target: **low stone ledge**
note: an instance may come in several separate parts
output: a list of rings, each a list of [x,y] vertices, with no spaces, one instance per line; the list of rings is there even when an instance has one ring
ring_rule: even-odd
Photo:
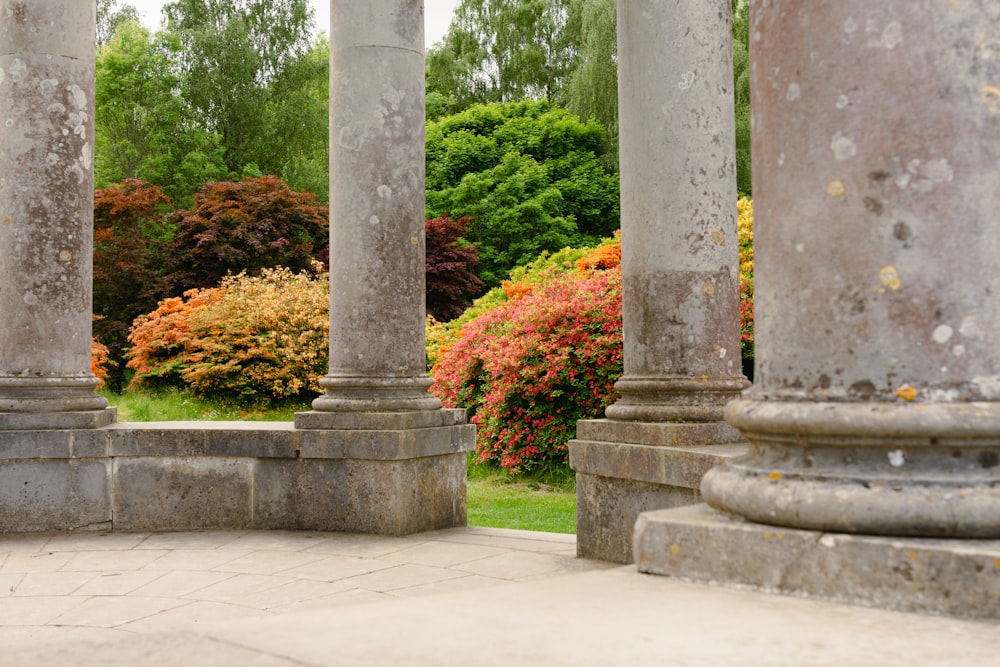
[[[295,428],[302,430],[404,430],[465,425],[467,421],[465,409],[439,409],[435,410],[396,412],[334,412],[312,411],[295,414]]]
[[[577,472],[577,553],[582,557],[620,563],[633,563],[633,527],[640,514],[645,511],[688,505],[701,502],[699,487],[705,473],[723,460],[744,454],[747,444],[729,440],[734,432],[714,424],[666,424],[613,422],[609,420],[593,420],[578,424],[578,435],[602,435],[619,439],[634,437],[639,440],[655,441],[656,434],[670,436],[665,442],[671,442],[682,433],[693,435],[696,442],[717,438],[724,440],[723,444],[685,446],[644,444],[612,441],[571,440],[569,446],[571,468]],[[624,427],[620,433],[609,425]]]
[[[30,532],[87,529],[141,531],[211,528],[228,529],[257,528],[350,531],[395,535],[466,525],[465,477],[466,453],[474,447],[476,427],[467,424],[398,430],[297,430],[292,423],[258,422],[170,422],[118,424],[100,429],[31,431],[0,431],[0,532]],[[444,421],[455,420],[455,411],[448,411]]]
[[[756,589],[765,592],[810,596],[833,601],[901,611],[979,618],[1000,618],[1000,540],[959,540],[887,537],[799,530],[753,523],[715,511],[703,504],[643,513],[635,525],[635,555],[639,571],[707,583]]]
[[[582,440],[660,446],[686,447],[743,442],[743,438],[737,429],[722,421],[701,423],[623,421],[606,419],[580,420],[577,425],[577,439]]]
[[[300,458],[307,459],[404,460],[460,453],[471,451],[475,441],[475,425],[459,425],[453,426],[404,430],[300,431]]]
[[[686,447],[674,446],[655,446],[636,444],[574,440],[570,442],[570,465],[575,471],[603,477],[624,479],[655,484],[668,485],[697,490],[705,473],[726,459],[741,455],[747,451],[746,443]]]
[[[293,458],[298,455],[298,434],[291,422],[145,422],[141,423],[119,423],[107,429],[110,455],[117,457],[142,456],[182,457],[191,456]]]

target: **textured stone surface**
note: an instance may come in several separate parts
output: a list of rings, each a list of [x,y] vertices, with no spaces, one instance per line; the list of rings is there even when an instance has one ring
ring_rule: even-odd
[[[289,528],[370,533],[386,535],[403,535],[440,528],[466,525],[466,496],[465,492],[466,456],[463,452],[446,455],[396,461],[305,459],[293,460],[263,460],[258,463],[255,493],[255,526],[262,528]]]
[[[300,429],[341,430],[378,430],[383,429],[400,430],[461,425],[466,424],[466,411],[462,409],[442,409],[434,410],[399,412],[325,412],[313,411],[295,414],[295,428]]]
[[[896,538],[786,529],[749,522],[712,510],[705,505],[643,513],[635,527],[635,553],[639,571],[725,585],[755,588],[764,591],[814,597],[895,610],[980,618],[1000,618],[1000,541],[951,540],[922,538]]]
[[[473,449],[475,441],[475,425],[462,425],[456,426],[403,430],[354,430],[332,431],[305,431],[300,434],[300,455],[304,458],[328,458],[386,460],[397,460],[456,453],[464,453]]]
[[[755,241],[756,383],[743,400],[730,407],[728,418],[754,446],[748,458],[730,462],[706,476],[702,490],[708,504],[757,521],[815,529],[879,534],[1000,538],[1000,349],[994,332],[1000,330],[1000,276],[995,267],[1000,232],[1000,64],[995,55],[997,7],[991,2],[934,3],[846,1],[816,4],[804,12],[798,2],[754,0],[751,5]]]
[[[717,457],[674,448],[737,442],[740,434],[723,422],[723,407],[749,385],[742,373],[739,334],[739,301],[733,97],[732,87],[717,83],[732,80],[730,4],[724,0],[697,3],[618,0],[620,155],[621,165],[624,374],[615,385],[622,398],[606,409],[607,420],[582,420],[571,446],[571,465],[578,473],[578,521],[580,555],[631,563],[631,530],[640,511],[697,502],[700,478]]]
[[[317,411],[416,411],[440,408],[440,401],[425,391],[431,382],[426,373],[425,346],[424,173],[423,3],[394,0],[374,0],[364,3],[340,2],[331,4],[330,31],[330,166],[331,305],[329,373],[320,383],[327,392],[313,403]]]
[[[709,469],[727,459],[745,454],[748,447],[744,444],[738,444],[689,447],[653,446],[574,440],[569,443],[571,467],[576,471],[591,474],[694,489],[699,489],[703,476]]]
[[[91,5],[73,0],[39,0],[35,2],[6,3],[0,13],[0,188],[0,310],[5,316],[0,332],[0,429],[43,428],[91,428],[107,424],[106,400],[92,392],[98,382],[90,371],[92,237],[93,217],[94,11]]]
[[[608,418],[637,421],[722,421],[721,407],[747,385],[741,371],[738,320],[738,255],[736,234],[734,122],[732,88],[716,82],[732,80],[729,5],[723,0],[695,3],[620,0],[618,4],[620,156],[621,166],[624,375],[617,386],[623,398],[607,410]]]
[[[706,471],[726,458],[741,455],[746,451],[746,445],[738,443],[689,447],[659,446],[578,440],[570,441],[570,464],[577,474],[577,518],[578,552],[579,556],[621,563],[632,563],[633,528],[639,514],[646,511],[681,506],[700,502],[699,486]],[[704,429],[710,434],[732,435],[733,431],[718,429],[716,424],[693,424],[681,425],[632,423],[627,426],[649,426],[649,433],[662,435],[665,429],[653,427],[676,427],[677,432],[686,434]],[[598,421],[580,422],[578,433],[599,434],[607,429],[588,427],[603,424]],[[624,425],[620,422],[606,422],[612,426]]]
[[[191,457],[117,457],[113,465],[114,507],[114,530],[130,531],[217,528],[237,529],[253,527],[252,498],[256,460],[244,458]]]
[[[657,484],[625,478],[602,477],[578,471],[576,477],[577,499],[577,552],[580,557],[617,563],[628,564],[635,562],[633,552],[633,531],[635,523],[641,513],[650,510],[684,506],[700,502],[701,498],[697,488],[688,488],[662,484]]]
[[[63,530],[101,530],[110,528],[112,519],[112,495],[110,481],[110,459],[90,459],[64,460],[50,459],[46,460],[10,460],[0,462],[0,533],[15,532],[33,532]]]
[[[366,532],[397,535],[465,524],[465,453],[474,446],[475,432],[473,425],[383,431],[296,431],[291,423],[241,422],[130,423],[90,430],[0,431],[0,533],[97,528],[112,530],[176,530],[202,528],[240,529],[257,527]]]

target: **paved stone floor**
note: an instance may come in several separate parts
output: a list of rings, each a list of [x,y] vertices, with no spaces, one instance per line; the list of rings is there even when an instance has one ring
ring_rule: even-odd
[[[904,614],[696,585],[636,573],[634,568],[576,559],[573,536],[465,527],[401,538],[302,532],[196,532],[161,534],[79,534],[0,536],[0,665],[236,665],[243,666],[342,665],[844,665],[1000,665],[1000,624]]]

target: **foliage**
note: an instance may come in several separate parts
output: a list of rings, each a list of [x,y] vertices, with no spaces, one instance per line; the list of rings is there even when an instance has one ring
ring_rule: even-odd
[[[432,47],[427,54],[427,88],[454,102],[455,110],[464,109],[476,103],[507,102],[525,99],[546,99],[553,102],[573,62],[575,51],[574,45],[565,39],[564,30],[569,6],[574,0],[460,0],[443,42]]]
[[[310,391],[319,391],[317,381],[327,372],[328,308],[328,277],[324,274],[314,276],[279,268],[264,270],[258,278],[242,274],[225,278],[219,288],[189,290],[184,296],[165,299],[153,313],[138,318],[129,339],[133,344],[128,365],[136,371],[130,389],[167,386],[190,389],[196,396],[249,404],[300,397]]]
[[[120,0],[97,0],[96,11],[96,38],[98,47],[106,45],[111,39],[120,25],[127,22],[139,22],[138,10],[132,5],[127,3],[119,7]]]
[[[583,118],[594,118],[604,127],[608,136],[609,151],[604,161],[611,168],[617,171],[618,115],[617,63],[617,12],[615,0],[576,0],[571,5],[570,16],[567,22],[567,39],[578,45],[579,50],[575,65],[568,77],[560,98],[569,110]]]
[[[187,201],[191,194],[206,181],[226,178],[228,173],[223,163],[219,137],[199,127],[180,93],[181,79],[173,61],[179,44],[160,34],[154,37],[133,18],[117,22],[108,43],[98,50],[96,65],[95,180],[98,188],[129,179],[138,179],[159,186],[176,201]]]
[[[610,245],[618,244],[617,232],[614,237],[603,239],[598,245],[579,248],[565,248],[553,254],[544,252],[530,264],[513,269],[508,278],[501,286],[493,288],[480,297],[456,319],[449,322],[439,322],[433,318],[429,319],[426,331],[428,368],[432,368],[442,352],[458,340],[465,325],[487,312],[510,300],[511,295],[522,295],[566,272],[572,271],[581,259]]]
[[[315,193],[321,202],[329,202],[329,43],[325,35],[319,35],[313,42],[309,50],[286,62],[279,73],[269,85],[269,99],[261,111],[263,126],[260,148],[255,154],[256,162],[265,173],[279,174],[292,189]]]
[[[187,391],[167,387],[158,389],[148,389],[116,393],[105,390],[101,392],[117,410],[119,422],[200,421],[293,421],[294,413],[310,409],[307,402],[283,402],[278,405],[254,406],[241,405],[230,402],[200,398]]]
[[[99,386],[104,386],[108,378],[108,366],[114,363],[109,358],[109,352],[107,347],[95,339],[92,339],[91,362],[91,372],[96,376],[100,383]]]
[[[732,0],[734,81],[736,130],[735,130],[737,187],[739,194],[744,197],[752,197],[751,166],[751,139],[749,71],[749,35],[748,0]]]
[[[619,226],[618,178],[601,165],[599,158],[605,146],[603,129],[595,122],[584,123],[564,110],[544,102],[528,102],[482,105],[427,125],[427,218],[435,218],[445,215],[472,218],[466,238],[479,248],[480,276],[489,287],[497,286],[513,267],[529,262],[543,252],[587,243],[609,234]]]
[[[446,405],[466,407],[477,427],[477,452],[479,461],[491,461],[513,472],[560,466],[565,462],[567,442],[573,436],[577,420],[597,417],[614,398],[613,384],[622,373],[621,274],[615,271],[596,271],[583,274],[568,271],[531,292],[506,302],[466,325],[459,340],[442,355],[434,369],[435,382],[431,389]]]
[[[478,263],[476,246],[461,242],[461,238],[468,228],[470,218],[451,219],[446,215],[439,218],[426,221],[425,248],[426,278],[426,307],[429,314],[439,320],[446,321],[458,317],[469,306],[471,298],[481,293],[484,283],[471,271]]]
[[[166,220],[177,229],[169,245],[168,280],[172,294],[177,295],[189,289],[216,286],[226,274],[246,271],[252,274],[269,267],[284,266],[296,271],[308,269],[328,244],[328,209],[317,202],[315,195],[304,192],[295,192],[273,175],[234,182],[219,182],[206,184],[195,197],[195,209],[175,211]]]
[[[120,390],[124,379],[124,354],[132,321],[138,316],[149,312],[166,293],[166,285],[159,270],[163,260],[163,240],[169,233],[163,222],[163,210],[170,205],[170,200],[159,187],[147,185],[141,181],[130,179],[96,191],[94,197],[93,311],[96,316],[93,327],[95,335],[104,345],[110,363],[106,378],[114,389]]]
[[[752,201],[742,196],[738,201],[738,238],[740,261],[739,277],[740,281],[741,350],[743,359],[752,358],[754,354],[753,274],[753,214]]]
[[[267,135],[264,110],[276,99],[280,89],[272,84],[280,79],[286,67],[307,52],[313,25],[313,14],[308,0],[172,0],[163,7],[167,33],[178,41],[177,62],[181,72],[182,95],[205,127],[221,137],[225,165],[231,173],[240,174],[246,165],[254,162],[266,173],[276,173],[281,165],[273,165],[268,152],[274,147],[260,140]]]

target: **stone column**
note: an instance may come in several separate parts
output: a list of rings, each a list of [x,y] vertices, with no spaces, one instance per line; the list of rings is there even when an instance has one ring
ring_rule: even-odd
[[[298,489],[315,488],[303,527],[399,534],[465,524],[466,452],[474,448],[475,427],[466,423],[465,410],[441,410],[441,402],[427,391],[432,382],[426,371],[425,324],[425,144],[423,3],[418,0],[331,0],[330,53],[330,356],[329,374],[319,382],[326,392],[313,402],[313,411],[296,415],[301,461],[290,470],[280,465],[274,479]],[[345,505],[351,508],[349,523],[329,524],[329,518],[343,514]]]
[[[702,489],[709,504],[755,521],[818,530],[900,536],[1000,537],[1000,271],[1000,34],[1000,6],[988,0],[930,3],[852,0],[804,5],[788,0],[751,2],[753,79],[756,276],[756,383],[746,399],[731,406],[727,417],[752,443],[751,454],[706,475]]]
[[[618,0],[618,17],[624,355],[624,375],[616,385],[622,399],[606,410],[607,420],[583,421],[578,425],[578,439],[571,444],[571,461],[578,474],[578,544],[581,555],[625,562],[631,559],[632,526],[640,511],[697,502],[701,474],[720,459],[712,453],[679,451],[673,447],[737,442],[740,436],[723,421],[723,406],[749,384],[742,375],[739,332],[738,248],[736,234],[735,140],[730,5],[728,0],[700,2]]]
[[[77,0],[34,0],[30,2],[9,1],[0,4],[0,312],[5,320],[0,328],[0,429],[96,427],[110,423],[115,418],[105,399],[93,393],[99,381],[91,372],[91,361],[95,19],[94,3]]]
[[[423,33],[423,2],[396,0],[365,2],[331,1],[330,75],[331,280],[330,373],[321,383],[327,393],[313,404],[316,411],[365,411],[436,410],[441,402],[426,392],[432,382],[426,373],[424,228],[425,222],[425,131]]]

